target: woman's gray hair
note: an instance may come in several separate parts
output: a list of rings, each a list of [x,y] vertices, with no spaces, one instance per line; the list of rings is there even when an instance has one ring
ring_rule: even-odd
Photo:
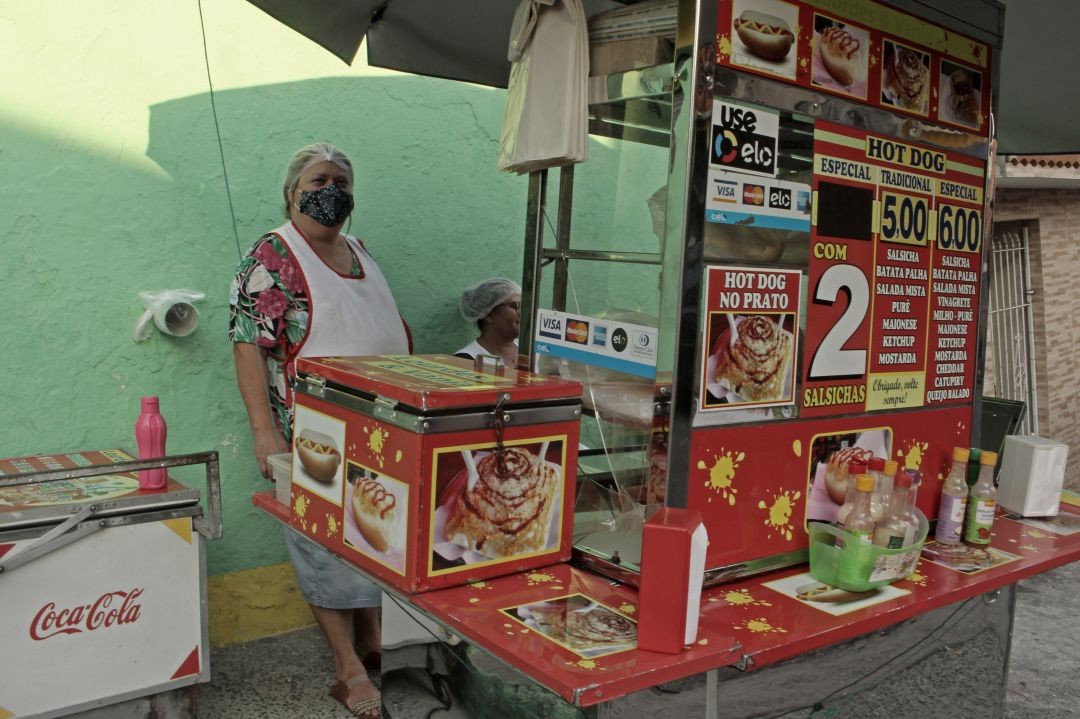
[[[318,142],[307,145],[296,152],[288,164],[283,185],[283,194],[285,202],[285,214],[289,217],[290,202],[289,195],[298,186],[299,179],[305,170],[313,164],[324,161],[330,161],[346,172],[351,186],[354,180],[354,173],[352,163],[342,151],[332,144],[327,142]]]

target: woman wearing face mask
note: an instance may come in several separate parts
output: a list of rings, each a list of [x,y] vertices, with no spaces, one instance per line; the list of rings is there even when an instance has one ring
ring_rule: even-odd
[[[288,165],[283,190],[287,222],[259,239],[242,259],[232,285],[230,327],[238,383],[250,422],[259,470],[269,478],[268,455],[290,451],[295,360],[302,356],[405,354],[411,351],[411,341],[385,278],[361,242],[341,230],[354,208],[352,163],[340,150],[327,143],[315,143],[299,150]],[[337,676],[330,693],[358,717],[380,717],[380,693],[368,677],[361,656],[375,658],[381,646],[379,618],[380,590],[358,573],[341,565],[314,542],[286,529],[286,543],[302,593],[330,647]]]

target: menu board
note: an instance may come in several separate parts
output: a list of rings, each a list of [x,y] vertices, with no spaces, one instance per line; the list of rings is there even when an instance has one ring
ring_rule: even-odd
[[[914,121],[941,123],[956,130],[985,137],[989,130],[990,93],[989,88],[990,50],[989,46],[873,0],[718,0],[717,63],[878,107],[910,117]]]
[[[898,141],[844,125],[818,121],[814,138],[813,211],[801,415],[809,417],[971,402],[973,392],[983,219],[982,215],[984,163],[961,155]]]
[[[708,546],[706,567],[742,566],[768,558],[783,564],[809,545],[808,521],[835,522],[846,498],[851,460],[890,459],[922,476],[916,506],[933,517],[954,448],[970,446],[976,383],[984,223],[985,149],[989,130],[990,58],[987,46],[874,0],[718,0],[717,63],[814,92],[815,99],[841,96],[845,102],[888,112],[823,115],[851,119],[852,125],[814,118],[811,143],[803,140],[809,124],[753,100],[752,93],[714,100],[705,213],[707,231],[723,231],[725,239],[749,244],[777,238],[808,253],[804,265],[793,251],[778,260],[709,266],[705,269],[698,405],[691,434],[687,503],[723,541]]]

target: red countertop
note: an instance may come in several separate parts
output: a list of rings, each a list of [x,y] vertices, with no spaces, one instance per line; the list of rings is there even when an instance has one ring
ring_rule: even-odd
[[[870,605],[874,598],[855,605],[861,608],[839,614],[837,604],[818,604],[797,599],[792,588],[811,582],[805,565],[714,587],[703,591],[698,640],[676,656],[631,648],[611,653],[576,652],[536,631],[518,618],[514,608],[580,594],[626,619],[636,619],[638,600],[636,590],[563,563],[536,570],[406,597],[411,603],[469,641],[485,649],[576,706],[592,706],[652,686],[724,666],[734,666],[750,671],[886,627],[915,616],[998,588],[1080,559],[1080,532],[1068,536],[999,516],[995,522],[991,547],[1017,558],[971,574],[948,568],[922,557],[913,575],[886,588],[888,599]],[[287,510],[269,493],[255,494],[253,502],[276,519],[287,522]],[[1080,518],[1077,508],[1062,506],[1062,515]]]

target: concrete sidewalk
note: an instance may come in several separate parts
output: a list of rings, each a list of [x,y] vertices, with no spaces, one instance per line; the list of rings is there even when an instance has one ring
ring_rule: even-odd
[[[1005,714],[1010,719],[1063,719],[1080,716],[1080,620],[1080,562],[1023,581],[1018,588]],[[199,688],[199,719],[292,719],[349,717],[349,713],[326,694],[330,683],[330,659],[325,645],[314,628],[212,652],[212,682]],[[466,719],[471,715],[459,706],[443,711],[427,674],[423,670],[407,669],[388,672],[383,685],[387,707],[395,719]],[[648,716],[673,710],[686,719],[702,715],[704,708],[703,680],[697,678],[667,688],[677,694],[647,690],[619,703],[618,717]],[[906,670],[910,673],[926,672],[928,689],[942,679],[934,661],[927,661]],[[952,717],[986,717],[984,712],[974,712],[974,706],[940,706],[940,714]],[[926,706],[908,711],[899,706],[889,719],[924,719],[927,715]],[[784,716],[805,717],[811,712],[804,710]],[[859,716],[841,710],[835,716]],[[818,716],[834,716],[826,711]],[[946,645],[941,652],[953,651]]]

